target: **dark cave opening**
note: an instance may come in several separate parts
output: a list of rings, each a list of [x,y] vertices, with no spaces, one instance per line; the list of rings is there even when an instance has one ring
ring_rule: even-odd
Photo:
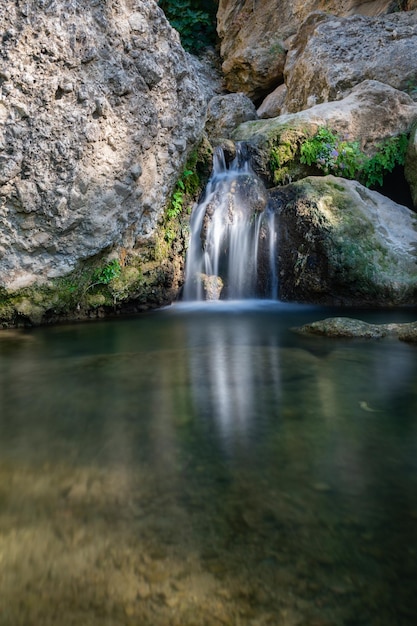
[[[375,190],[399,204],[406,206],[411,209],[415,210],[409,185],[405,178],[403,166],[398,165],[389,173],[385,175],[382,187],[374,187]]]

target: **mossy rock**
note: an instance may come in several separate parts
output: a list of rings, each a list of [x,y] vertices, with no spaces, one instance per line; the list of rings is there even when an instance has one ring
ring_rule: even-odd
[[[272,200],[280,214],[279,262],[281,298],[286,300],[327,304],[383,306],[388,305],[417,304],[417,215],[410,210],[367,188],[356,182],[330,176],[322,177],[310,177],[271,192]]]
[[[284,115],[276,118],[247,122],[238,126],[233,135],[234,140],[248,142],[251,155],[255,170],[269,186],[273,186],[301,179],[307,176],[319,173],[319,169],[300,163],[300,145],[307,139],[311,137],[317,132],[318,124],[301,122],[296,115]]]
[[[346,339],[370,339],[395,338],[411,343],[417,343],[417,322],[405,323],[375,324],[371,324],[364,321],[346,317],[335,317],[320,320],[292,329],[295,333],[303,335],[314,335]]]

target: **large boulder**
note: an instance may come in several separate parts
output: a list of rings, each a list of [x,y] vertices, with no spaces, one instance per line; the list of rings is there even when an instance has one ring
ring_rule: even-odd
[[[373,79],[387,84],[397,89],[412,92],[416,86],[415,68],[417,64],[417,32],[415,26],[417,18],[417,11],[395,13],[374,18],[357,15],[347,18],[342,18],[320,12],[311,14],[299,30],[288,54],[284,71],[287,90],[285,108],[287,112],[296,112],[310,107],[318,103],[341,99],[357,84],[367,79]]]
[[[299,145],[307,138],[315,134],[319,128],[325,126],[352,141],[358,141],[365,154],[374,154],[380,141],[409,131],[412,125],[417,119],[417,104],[405,93],[380,82],[368,80],[354,87],[349,95],[342,100],[323,103],[297,113],[285,114],[275,118],[247,122],[238,126],[233,135],[235,140],[244,141],[250,144],[257,170],[270,184],[283,183],[301,178],[314,171],[300,163]]]
[[[65,0],[33,4],[9,0],[0,7],[0,29],[3,34],[0,67],[0,288],[12,291],[35,284],[45,283],[69,273],[83,261],[115,247],[123,248],[123,265],[130,249],[146,241],[152,234],[190,149],[202,135],[206,102],[177,35],[153,0],[109,0],[103,3],[97,1]]]
[[[279,258],[280,284],[280,297],[284,300],[335,305],[368,305],[373,306],[411,304],[417,304],[417,215],[404,206],[396,204],[380,194],[364,187],[357,182],[331,176],[321,177],[309,177],[285,187],[277,188],[271,193],[272,201],[280,213]]]
[[[256,99],[267,93],[283,80],[283,73],[289,37],[293,36],[311,12],[322,10],[338,16],[346,16],[358,13],[372,16],[379,15],[398,7],[397,2],[390,0],[297,0],[282,0],[272,3],[268,0],[219,0],[218,17],[218,33],[221,40],[221,53],[227,88],[231,91],[241,91]]]

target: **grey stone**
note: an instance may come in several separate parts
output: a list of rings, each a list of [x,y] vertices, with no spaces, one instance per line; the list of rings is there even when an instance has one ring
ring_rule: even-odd
[[[138,237],[151,237],[160,219],[167,199],[184,165],[188,153],[202,136],[207,100],[178,36],[153,0],[136,0],[134,7],[126,0],[92,4],[76,0],[61,0],[36,11],[29,3],[25,16],[14,2],[7,2],[7,11],[0,10],[0,30],[4,34],[0,84],[0,134],[2,151],[0,155],[0,246],[5,252],[0,261],[0,286],[11,290],[48,281],[51,277],[64,276],[86,259],[127,241],[139,248]],[[166,162],[167,145],[177,145],[181,148]],[[36,214],[36,233],[25,215]],[[59,240],[58,253],[53,243]],[[140,191],[135,183],[140,178]]]

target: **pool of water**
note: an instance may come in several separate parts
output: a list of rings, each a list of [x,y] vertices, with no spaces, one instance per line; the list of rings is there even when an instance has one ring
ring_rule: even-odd
[[[48,328],[3,334],[0,339],[0,626],[265,626],[415,626],[417,616],[417,347],[391,339],[376,341],[338,340],[296,335],[290,328],[337,313],[329,310],[261,302],[176,306],[134,319]],[[361,312],[354,315],[368,321],[410,321],[417,312]]]

